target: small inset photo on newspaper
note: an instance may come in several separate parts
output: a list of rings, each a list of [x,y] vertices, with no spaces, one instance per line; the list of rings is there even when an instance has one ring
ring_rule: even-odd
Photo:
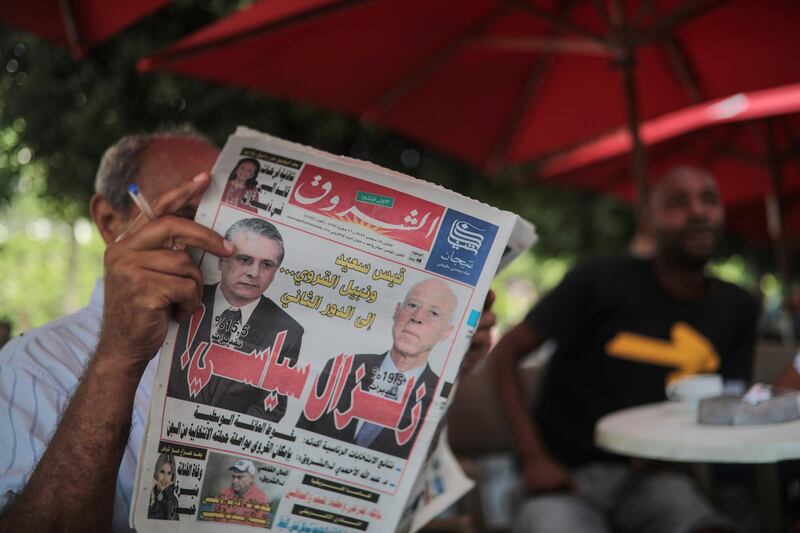
[[[283,489],[282,485],[276,483],[275,466],[265,464],[260,462],[211,452],[201,493],[198,520],[238,524],[264,528],[269,528],[273,522]]]
[[[225,185],[222,202],[253,213],[258,213],[258,209],[252,206],[251,202],[258,199],[258,175],[261,169],[259,161],[255,158],[247,157],[239,160],[234,168],[231,172]]]
[[[148,510],[148,518],[160,520],[179,520],[178,506],[179,507],[177,492],[177,471],[175,458],[172,454],[160,453],[154,466],[153,479],[153,483]]]

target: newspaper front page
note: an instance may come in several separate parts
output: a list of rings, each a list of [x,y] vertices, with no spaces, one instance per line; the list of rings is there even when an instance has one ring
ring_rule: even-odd
[[[417,529],[431,513],[430,502],[449,502],[444,486],[449,480],[454,498],[470,488],[468,480],[434,470],[455,463],[436,447],[464,354],[474,333],[491,280],[499,267],[535,241],[534,227],[520,218],[441,188],[361,161],[339,157],[240,127],[228,140],[212,172],[213,179],[195,219],[230,239],[237,248],[232,258],[196,255],[204,277],[202,304],[187,322],[172,325],[161,352],[133,499],[131,523],[139,531],[247,531],[246,527],[278,531],[345,533]]]

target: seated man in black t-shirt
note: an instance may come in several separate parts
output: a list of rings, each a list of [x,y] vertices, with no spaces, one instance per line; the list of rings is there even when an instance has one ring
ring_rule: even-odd
[[[687,478],[677,474],[632,467],[626,459],[602,453],[593,443],[594,425],[601,416],[624,408],[665,400],[664,387],[669,380],[694,373],[720,373],[727,379],[749,380],[755,337],[757,306],[755,298],[733,285],[705,276],[704,267],[714,251],[724,220],[715,180],[703,171],[682,166],[665,175],[652,189],[647,218],[656,246],[652,260],[625,258],[601,260],[578,266],[528,314],[525,320],[502,338],[490,357],[498,391],[514,430],[525,483],[530,496],[515,521],[513,532],[676,531],[724,531],[730,529],[728,522],[709,506]],[[518,362],[548,338],[558,344],[546,372],[534,413],[525,412],[518,372]]]

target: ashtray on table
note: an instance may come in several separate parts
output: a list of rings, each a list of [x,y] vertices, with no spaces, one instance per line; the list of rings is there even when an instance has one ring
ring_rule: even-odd
[[[699,403],[698,414],[698,423],[710,425],[732,425],[736,426],[770,424],[790,421],[800,418],[800,407],[798,403],[800,396],[797,392],[777,392],[770,398],[755,404],[746,401],[740,396],[720,396],[702,399]]]

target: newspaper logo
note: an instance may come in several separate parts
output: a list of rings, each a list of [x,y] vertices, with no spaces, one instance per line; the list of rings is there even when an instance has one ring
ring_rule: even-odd
[[[355,230],[379,235],[425,251],[430,250],[445,208],[421,198],[387,187],[306,163],[299,176],[296,185],[289,198],[291,205],[327,218],[334,219],[352,226]]]
[[[484,237],[481,233],[482,229],[463,220],[456,220],[452,225],[446,241],[456,250],[461,249],[476,255],[484,241]]]
[[[426,266],[427,270],[438,273],[445,276],[474,286],[477,282],[498,230],[496,225],[460,212],[450,209],[446,213]]]

